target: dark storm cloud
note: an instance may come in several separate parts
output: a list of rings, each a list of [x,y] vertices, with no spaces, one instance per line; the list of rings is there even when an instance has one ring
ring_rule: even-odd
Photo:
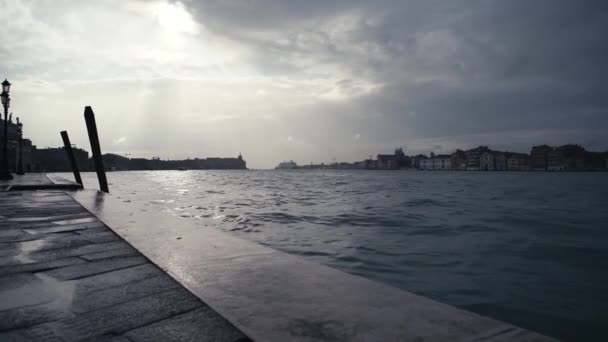
[[[368,114],[371,120],[382,120],[375,125],[385,136],[397,138],[400,134],[419,138],[531,129],[576,129],[580,132],[592,128],[608,128],[608,38],[608,4],[604,1],[474,1],[283,1],[275,0],[215,1],[188,4],[199,20],[208,29],[248,44],[254,49],[253,58],[260,69],[268,73],[294,73],[314,70],[321,65],[336,66],[375,83],[384,85],[381,91],[351,100],[341,108],[354,115],[340,122],[349,132],[358,128]],[[332,19],[352,13],[351,26],[337,33],[331,30]],[[339,112],[332,104],[327,110]]]

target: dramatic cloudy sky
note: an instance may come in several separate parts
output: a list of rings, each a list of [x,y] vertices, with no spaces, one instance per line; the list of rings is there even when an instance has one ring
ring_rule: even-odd
[[[608,1],[515,0],[397,0],[393,1],[293,0],[130,1],[126,0],[69,1],[63,0],[0,0],[0,76],[13,82],[13,112],[25,121],[25,133],[40,147],[61,145],[59,131],[67,128],[75,144],[89,149],[83,117],[84,105],[94,106],[104,152],[129,153],[134,156],[173,158],[244,155],[250,167],[266,168],[291,158],[300,163],[360,160],[402,146],[410,153],[449,152],[456,148],[485,144],[498,149],[527,151],[532,144],[578,142],[592,149],[608,149]]]

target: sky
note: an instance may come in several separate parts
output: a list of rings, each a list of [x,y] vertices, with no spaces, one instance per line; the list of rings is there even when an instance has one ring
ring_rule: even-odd
[[[375,0],[221,0],[191,1],[95,0],[0,0],[0,77],[11,80],[11,111],[24,121],[24,133],[39,147],[61,147],[60,130],[67,130],[74,144],[90,151],[83,114],[85,106],[91,105],[95,113],[103,152],[150,158],[234,157],[242,153],[250,168],[270,168],[287,159],[303,164],[314,162],[355,161],[403,147],[407,154],[449,153],[456,149],[487,145],[494,149],[527,152],[532,145],[578,143],[592,150],[608,150],[608,1],[517,0]]]

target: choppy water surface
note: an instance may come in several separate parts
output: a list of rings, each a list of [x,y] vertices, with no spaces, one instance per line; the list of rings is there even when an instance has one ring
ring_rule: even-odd
[[[562,338],[572,340],[608,338],[604,325],[608,320],[608,173],[525,173],[361,171],[150,171],[146,172],[114,172],[108,174],[112,194],[137,209],[154,207],[187,220],[204,220],[214,227],[253,241],[352,273],[383,282],[451,304]],[[95,174],[85,174],[85,187],[96,187]]]

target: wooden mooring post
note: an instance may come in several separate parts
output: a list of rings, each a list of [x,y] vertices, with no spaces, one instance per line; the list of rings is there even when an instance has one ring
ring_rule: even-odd
[[[70,162],[71,166],[75,179],[75,180],[82,188],[83,186],[83,182],[81,178],[79,170],[73,151],[69,138],[67,131],[61,131],[60,133],[62,138],[67,155]]]
[[[87,127],[88,134],[91,146],[95,167],[99,182],[100,190],[104,192],[109,193],[108,185],[104,167],[103,162],[99,140],[96,124],[94,113],[90,105],[85,107],[84,115]]]

